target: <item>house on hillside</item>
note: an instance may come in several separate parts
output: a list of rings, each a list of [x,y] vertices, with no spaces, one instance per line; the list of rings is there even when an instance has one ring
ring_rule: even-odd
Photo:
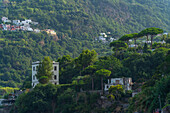
[[[0,23],[0,28],[3,29],[3,25],[1,24]]]
[[[31,24],[32,20],[24,20],[26,21],[22,21],[21,24],[26,27],[30,27],[30,22]]]
[[[53,75],[50,81],[52,84],[58,85],[59,83],[59,62],[57,62],[53,61],[53,70],[51,70],[53,73]],[[32,86],[34,87],[39,83],[37,77],[36,79],[37,69],[40,63],[40,61],[35,61],[37,62],[32,62]]]
[[[103,90],[108,91],[111,86],[114,85],[119,85],[117,84],[122,85],[123,85],[125,90],[132,90],[132,78],[128,78],[122,77],[124,78],[114,78],[108,79],[108,83],[106,84],[105,85],[105,89]]]
[[[104,41],[106,41],[106,38],[102,37],[104,36],[99,36],[99,40]]]
[[[36,25],[38,25],[38,22],[31,22],[31,24]]]
[[[21,24],[29,24],[33,21],[31,20],[26,20],[21,22],[23,23]]]
[[[34,29],[35,34],[36,33],[40,33],[40,29]]]
[[[42,30],[48,33],[46,34],[55,35],[56,35],[56,32],[54,30],[48,29],[44,29],[46,30]]]
[[[138,46],[139,45],[131,44],[130,43],[129,48],[132,48],[136,46],[137,48]]]
[[[11,30],[11,25],[9,24],[10,25],[6,25],[7,30]]]
[[[110,37],[109,41],[112,42],[116,40],[115,38]]]
[[[20,26],[20,29],[24,31],[28,30],[26,29],[28,28],[24,26]]]
[[[3,30],[7,30],[7,28],[5,24],[2,24]]]
[[[143,41],[141,42],[150,44],[152,42],[150,41]]]
[[[2,22],[6,23],[9,22],[10,24],[11,20],[10,20],[6,17],[2,17],[1,21],[2,19]]]
[[[34,31],[32,28],[28,27],[27,26],[27,31]]]
[[[19,21],[21,20],[13,20],[13,24],[17,25],[18,26],[19,26],[21,22]]]

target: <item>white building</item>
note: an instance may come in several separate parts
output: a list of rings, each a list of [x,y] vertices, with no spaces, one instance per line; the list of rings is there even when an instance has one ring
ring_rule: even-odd
[[[20,20],[13,20],[13,23],[17,25],[20,25]]]
[[[136,44],[132,44],[128,46],[131,48],[135,47],[135,45]],[[136,45],[137,48],[139,46],[137,45]]]
[[[104,41],[106,41],[106,38],[102,37],[104,36],[99,36],[99,40]]]
[[[105,89],[103,90],[108,91],[111,86],[114,85],[119,85],[117,84],[123,85],[124,89],[127,90],[131,90],[132,88],[132,78],[110,78],[112,79],[108,79],[108,84],[105,84]]]
[[[40,33],[40,29],[36,28],[38,29],[34,29],[35,34],[36,33]]]
[[[27,30],[28,31],[34,31],[32,28],[28,27]]]
[[[24,20],[26,21],[22,21],[21,24],[25,25],[23,26],[28,26],[29,27],[31,22],[33,21],[31,20]]]
[[[23,26],[20,26],[20,29],[25,31],[26,29],[27,31],[27,27]]]
[[[53,84],[58,85],[59,83],[59,62],[57,62],[53,61],[53,71],[52,69],[53,74],[51,80],[49,81]],[[38,80],[35,75],[37,74],[37,69],[40,63],[39,61],[35,61],[37,62],[32,62],[32,86],[34,87],[39,83]]]
[[[33,22],[32,20],[31,24],[36,25],[39,23],[37,22]]]
[[[7,23],[8,21],[10,24],[11,20],[10,20],[6,17],[2,17],[1,21],[2,19],[2,23],[3,22]]]
[[[106,35],[106,33],[100,33],[101,37],[102,36]]]
[[[111,37],[110,37],[109,41],[112,42],[116,40],[117,39],[115,39]]]

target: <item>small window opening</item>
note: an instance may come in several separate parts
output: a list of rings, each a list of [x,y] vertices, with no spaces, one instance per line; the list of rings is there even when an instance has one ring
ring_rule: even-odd
[[[54,66],[54,71],[58,70],[57,69],[57,66]]]
[[[57,79],[57,75],[54,75],[54,79],[56,80]]]

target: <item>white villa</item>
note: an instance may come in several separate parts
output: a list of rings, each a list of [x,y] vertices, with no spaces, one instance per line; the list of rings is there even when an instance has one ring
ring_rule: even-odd
[[[57,62],[53,61],[53,68],[52,72],[53,70],[53,75],[50,81],[52,84],[58,85],[59,83],[59,62]],[[35,61],[37,62],[32,62],[32,86],[34,87],[39,83],[38,80],[35,75],[37,74],[37,67],[39,66],[40,62],[41,61]]]
[[[108,91],[111,86],[114,85],[119,85],[117,84],[123,85],[125,90],[132,90],[132,78],[110,78],[112,79],[108,79],[108,84],[105,84],[105,89],[103,90]]]

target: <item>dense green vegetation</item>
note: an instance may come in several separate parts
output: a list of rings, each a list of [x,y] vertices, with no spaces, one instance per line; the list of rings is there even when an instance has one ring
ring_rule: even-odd
[[[132,77],[134,83],[138,84],[142,83],[142,91],[130,100],[130,105],[128,111],[129,113],[136,111],[151,112],[159,107],[159,102],[158,98],[160,94],[160,99],[162,103],[162,107],[169,103],[169,79],[169,56],[170,50],[165,48],[158,48],[153,52],[140,54],[126,51],[121,54],[122,57],[120,58],[119,54],[114,54],[109,56],[101,57],[97,58],[95,51],[84,50],[77,58],[73,59],[68,55],[57,60],[60,62],[60,83],[64,83],[66,84],[56,86],[51,84],[42,85],[42,84],[37,85],[31,92],[25,93],[20,96],[17,100],[13,109],[13,112],[26,113],[33,112],[37,113],[38,112],[46,113],[47,112],[61,112],[68,113],[66,112],[76,113],[78,112],[83,113],[96,112],[94,113],[103,112],[111,112],[120,106],[120,102],[126,102],[122,100],[130,97],[127,95],[132,93],[125,92],[124,89],[121,85],[113,86],[109,89],[109,94],[103,94],[111,100],[105,101],[105,104],[109,102],[112,105],[107,107],[102,107],[104,103],[99,103],[105,100],[100,98],[100,94],[96,91],[102,89],[100,92],[102,92],[103,88],[103,79],[105,82],[107,78],[120,77]],[[121,108],[118,112],[127,112],[127,110]],[[94,88],[91,88],[92,80],[94,83]],[[83,63],[79,64],[76,62],[83,62]],[[88,58],[88,62],[84,62]]]
[[[107,44],[100,43],[94,41],[94,37],[98,36],[99,32],[106,32],[110,31],[112,36],[115,38],[118,38],[124,34],[129,33],[138,32],[142,30],[146,27],[158,27],[164,29],[165,31],[169,31],[169,16],[167,13],[169,10],[169,0],[159,1],[155,0],[147,2],[147,0],[139,1],[134,0],[132,1],[126,0],[122,1],[118,0],[70,0],[52,0],[48,1],[40,0],[5,0],[1,2],[0,15],[9,17],[9,19],[21,19],[19,20],[27,19],[31,19],[34,21],[40,22],[38,26],[32,26],[44,29],[48,28],[53,29],[57,32],[57,37],[52,37],[48,35],[44,32],[36,34],[29,32],[16,32],[0,31],[0,82],[0,86],[7,87],[7,86],[14,87],[19,87],[25,78],[26,79],[31,73],[31,62],[33,61],[42,60],[44,56],[50,56],[52,60],[56,60],[64,55],[70,55],[70,57],[75,58],[80,54],[83,49],[95,50],[99,56],[111,55],[111,50]],[[160,44],[155,44],[154,47],[160,46]],[[124,51],[124,48],[118,48],[120,49]],[[138,39],[136,43],[139,43]]]
[[[149,86],[142,90],[143,91],[138,94],[139,95],[135,95],[135,97],[130,100],[130,101],[129,111],[127,112],[131,113],[135,111],[150,112],[152,112],[157,109],[161,107],[162,108],[167,104],[170,104],[170,102],[168,101],[170,98],[168,96],[170,93],[170,88],[169,90],[170,82],[170,76],[166,77],[163,77],[161,80],[157,81],[155,79],[155,85],[153,86]],[[160,101],[159,99],[160,97]],[[161,106],[160,105],[161,102]]]
[[[63,87],[61,86],[57,86],[50,84],[42,86],[43,85],[40,85],[36,86],[33,91],[20,95],[15,104],[15,107],[12,112],[15,113],[31,113],[29,112],[36,113],[40,113],[38,112],[45,113],[56,113],[60,112],[65,113],[87,113],[91,111],[97,112],[97,109],[95,109],[99,106],[95,104],[99,98],[101,96],[97,93],[91,93],[93,94],[87,93],[77,93],[75,89],[70,88],[63,90]]]
[[[12,112],[21,113],[34,113],[60,112],[67,113],[71,112],[78,113],[87,113],[92,112],[96,113],[109,112],[114,112],[120,103],[119,102],[126,98],[127,94],[124,90],[122,86],[114,86],[109,89],[109,94],[103,96],[108,96],[112,104],[109,108],[102,108],[102,100],[96,90],[103,90],[103,85],[107,80],[108,78],[121,77],[132,77],[133,83],[142,84],[142,92],[140,93],[130,100],[129,112],[139,111],[144,112],[151,112],[159,107],[159,96],[162,103],[162,107],[169,104],[169,82],[170,65],[169,58],[169,52],[170,35],[158,36],[153,39],[153,35],[155,35],[163,32],[162,29],[166,32],[170,31],[170,17],[169,13],[170,9],[170,0],[151,0],[153,1],[145,0],[0,0],[0,15],[8,17],[10,20],[17,19],[23,20],[28,19],[39,22],[38,26],[33,26],[33,28],[47,29],[53,29],[57,32],[57,36],[50,36],[45,32],[37,33],[20,31],[16,32],[4,31],[0,30],[0,86],[5,87],[21,87],[21,89],[31,88],[31,62],[36,61],[41,61],[45,56],[49,56],[52,60],[60,62],[60,85],[55,86],[51,84],[42,85],[42,84],[37,85],[31,92],[21,94],[16,102]],[[124,38],[109,44],[111,45],[95,41],[94,39],[100,32],[111,32],[111,36],[117,39],[121,37]],[[165,40],[167,44],[155,43],[150,46],[156,50],[153,51],[150,50],[148,45],[143,43],[136,48],[128,48],[127,44],[134,43],[140,44],[144,39],[152,38],[150,40]],[[161,28],[160,32],[150,33],[151,26]],[[4,92],[11,93],[14,88],[1,88]],[[133,38],[132,42],[128,41]],[[138,31],[142,31],[138,35]],[[123,35],[127,33],[131,35]],[[114,52],[110,52],[112,48]],[[145,37],[141,38],[141,36],[147,36]]]
[[[19,88],[15,88],[7,87],[0,87],[0,99],[2,95],[3,96],[7,94],[14,93],[15,90],[19,90]]]
[[[0,81],[0,86],[7,87],[7,86],[12,87],[19,87],[24,79],[31,75],[31,62],[35,61],[39,61],[43,59],[44,56],[49,56],[55,61],[60,57],[64,55],[69,55],[74,58],[78,56],[81,52],[83,49],[87,49],[87,48],[91,49],[95,49],[99,54],[100,55],[111,53],[111,50],[109,50],[109,46],[106,46],[101,43],[89,42],[85,40],[80,41],[76,39],[70,39],[66,37],[66,38],[61,40],[57,40],[53,37],[46,34],[45,32],[36,34],[37,33],[29,32],[20,32],[0,31],[0,39],[4,39],[0,41],[0,71],[0,77],[1,83]]]
[[[158,27],[163,29],[166,31],[170,30],[169,23],[170,25],[169,18],[170,18],[169,13],[170,8],[169,5],[170,4],[169,0],[165,0],[161,1],[155,0],[150,1],[146,0],[47,0],[49,1],[41,0],[9,0],[9,2],[4,3],[5,8],[1,8],[0,11],[1,15],[9,17],[9,19],[21,19],[19,20],[27,19],[31,19],[39,22],[39,28],[43,29],[48,28],[55,29],[59,33],[64,33],[64,35],[80,39],[91,39],[97,36],[101,32],[111,32],[114,37],[118,38],[118,36],[122,36],[123,34],[128,33],[138,32],[147,27]]]

